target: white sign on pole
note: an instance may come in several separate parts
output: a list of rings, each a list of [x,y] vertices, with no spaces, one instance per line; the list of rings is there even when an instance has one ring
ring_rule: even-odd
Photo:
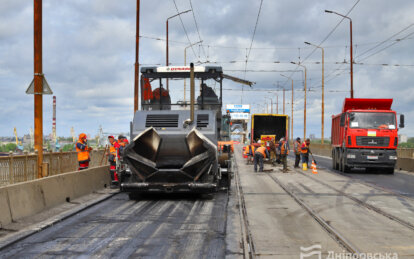
[[[246,104],[230,104],[226,105],[226,111],[229,111],[231,113],[250,113],[250,105]]]

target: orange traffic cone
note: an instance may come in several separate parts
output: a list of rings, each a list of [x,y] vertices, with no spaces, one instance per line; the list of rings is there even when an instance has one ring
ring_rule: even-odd
[[[318,174],[316,165],[313,159],[312,162],[311,166],[312,170],[313,175],[314,174]]]

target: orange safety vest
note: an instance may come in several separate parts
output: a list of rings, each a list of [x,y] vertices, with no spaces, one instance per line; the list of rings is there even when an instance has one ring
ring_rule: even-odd
[[[303,141],[301,148],[302,155],[303,154],[307,154],[308,152],[308,147],[306,143],[304,142]]]
[[[281,150],[281,154],[285,155],[284,154],[288,155],[289,153],[289,149],[287,147],[287,142],[285,141],[282,142]]]
[[[77,147],[77,144],[76,147],[78,161],[79,162],[89,161],[90,159],[89,151],[89,147],[80,141],[76,142],[86,146],[85,149],[86,150],[82,150]]]
[[[265,153],[266,147],[260,147],[256,149],[256,152],[258,152],[262,154],[265,159],[266,157],[266,151]]]
[[[117,156],[117,151],[114,145],[112,144],[110,144],[109,152],[112,156],[113,154],[114,162]]]

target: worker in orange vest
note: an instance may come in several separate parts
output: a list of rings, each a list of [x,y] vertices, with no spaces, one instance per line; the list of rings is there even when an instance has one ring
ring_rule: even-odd
[[[88,146],[86,134],[82,133],[79,135],[79,139],[76,145],[77,156],[79,165],[78,171],[79,170],[87,169],[89,166],[90,156],[90,152],[92,149],[92,148]]]
[[[295,162],[294,166],[295,168],[299,168],[300,157],[301,151],[301,140],[299,136],[294,143]]]
[[[309,166],[309,156],[310,150],[309,148],[310,144],[310,140],[309,138],[307,139],[302,144],[301,148],[302,158],[302,163],[306,163],[308,168]]]
[[[286,173],[287,173],[287,157],[289,153],[289,145],[285,138],[281,138],[279,144],[279,148],[281,161],[283,165],[283,172]]]
[[[267,158],[269,157],[269,153],[266,147],[261,146],[256,149],[254,155],[254,172],[257,172],[257,163],[259,163],[259,172],[263,172],[263,159],[267,157]]]
[[[110,164],[110,174],[112,182],[112,185],[114,185],[118,184],[118,176],[116,170],[116,165],[117,153],[116,144],[117,144],[114,137],[112,136],[108,136],[108,140],[110,144],[109,151],[109,155],[108,160]]]
[[[128,142],[127,138],[125,136],[121,135],[118,136],[118,142],[117,140],[118,146],[117,144],[118,154],[118,158],[121,159],[122,159],[122,157],[123,151],[126,146]]]

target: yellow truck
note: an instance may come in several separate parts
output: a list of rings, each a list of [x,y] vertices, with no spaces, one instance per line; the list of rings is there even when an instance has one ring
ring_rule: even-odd
[[[260,139],[262,143],[273,140],[277,143],[282,137],[288,140],[289,134],[288,135],[289,129],[289,116],[284,114],[251,114],[251,128],[250,139],[251,143],[257,143]]]

